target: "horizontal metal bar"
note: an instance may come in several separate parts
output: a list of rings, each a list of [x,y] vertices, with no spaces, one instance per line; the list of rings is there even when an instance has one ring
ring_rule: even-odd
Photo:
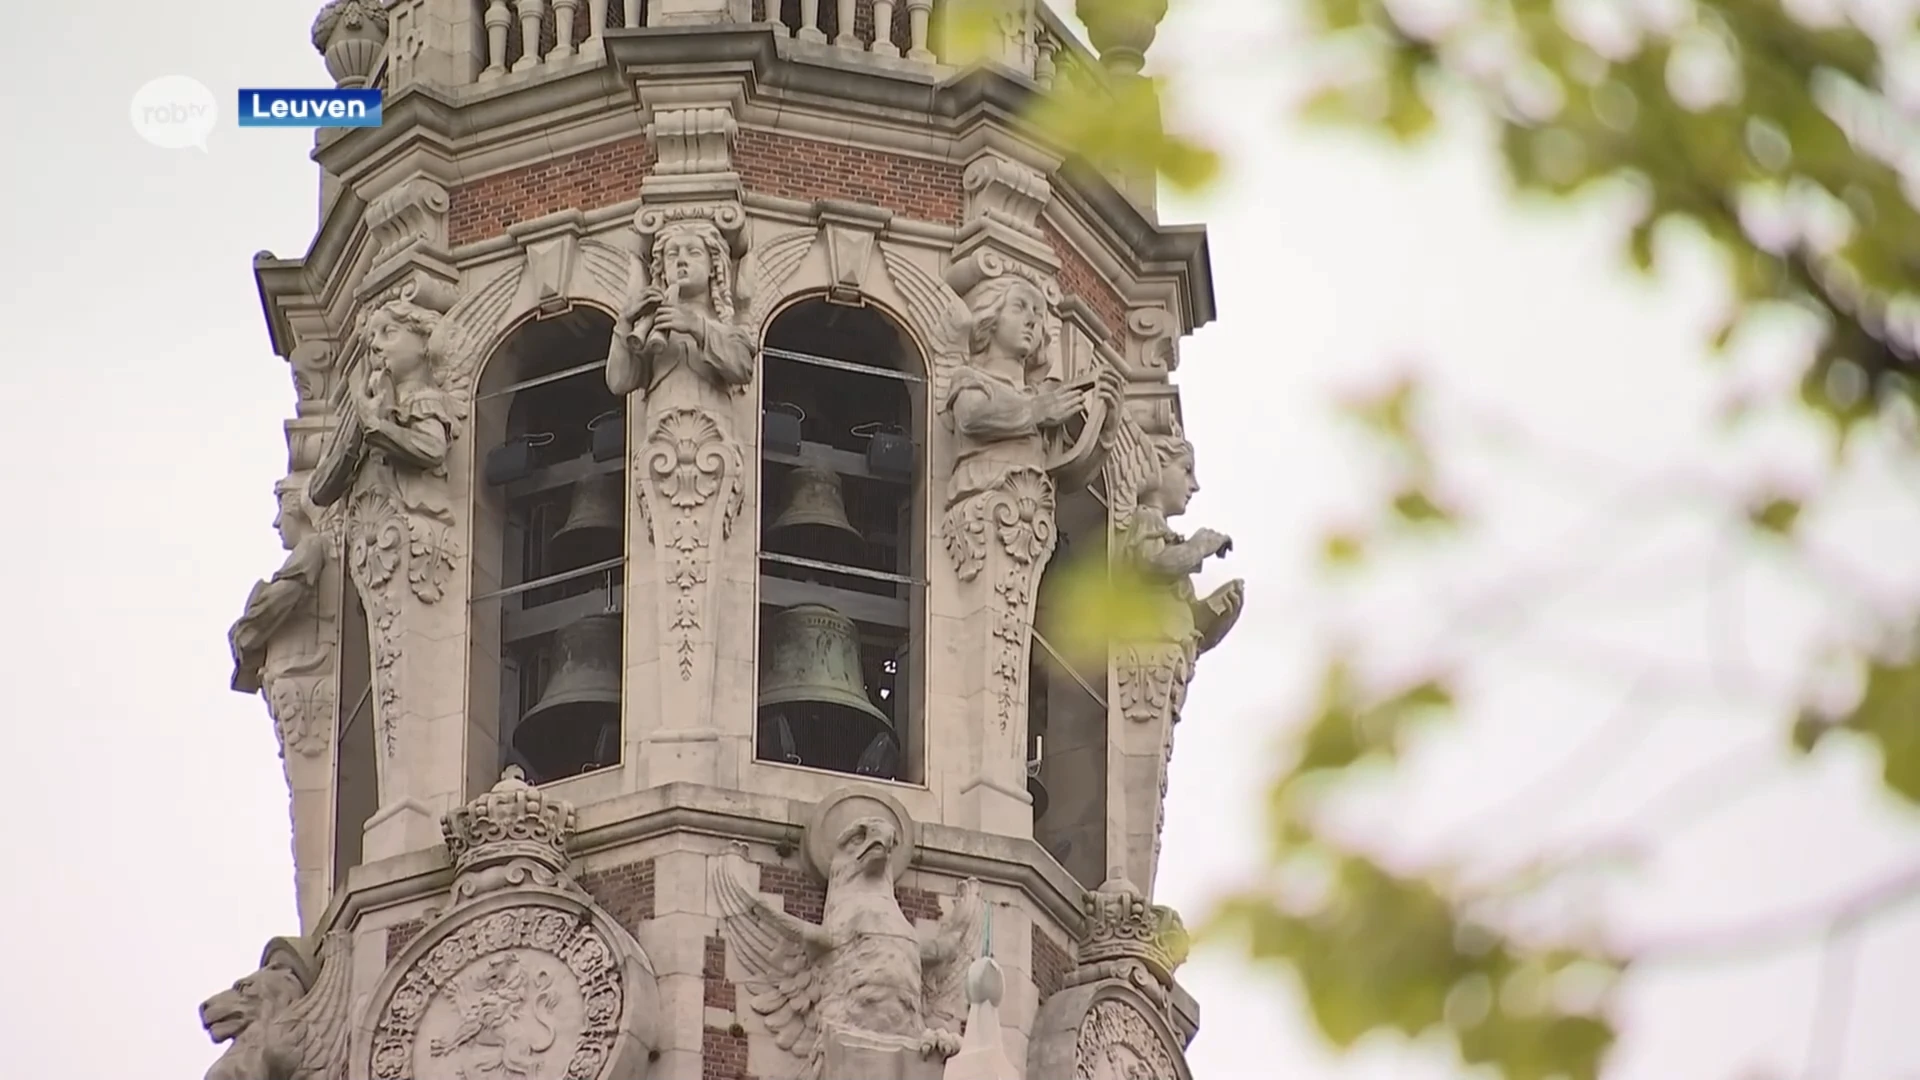
[[[533,387],[563,380],[587,372],[604,368],[608,362],[601,360],[526,380],[476,397],[475,402],[484,401],[508,395]]]
[[[599,591],[568,598],[527,610],[505,612],[502,622],[502,642],[509,645],[554,632],[585,617],[601,614],[617,614],[623,609],[623,590],[615,589],[611,597]]]
[[[544,577],[473,597],[469,603],[474,603],[514,595],[617,568],[625,563],[625,556],[619,556],[572,570]]]
[[[778,348],[762,347],[761,351],[764,355],[789,361],[890,378],[911,383],[920,384],[926,382],[922,376],[907,372]]]
[[[593,475],[625,472],[625,456],[598,463],[587,453],[537,469],[525,477],[505,485],[504,490],[508,498],[516,499],[576,483]]]
[[[864,454],[840,449],[826,444],[803,441],[800,454],[795,455],[763,450],[762,459],[791,466],[814,465],[844,475],[849,475],[899,485],[908,485],[914,481],[911,477],[880,476],[870,471]]]
[[[904,628],[910,626],[910,609],[907,600],[842,589],[811,582],[803,582],[763,575],[760,580],[760,599],[762,604],[782,608],[812,603],[823,604],[856,621],[885,626]]]
[[[771,552],[762,551],[759,556],[760,560],[848,575],[912,586],[923,584],[920,580],[909,576]]]

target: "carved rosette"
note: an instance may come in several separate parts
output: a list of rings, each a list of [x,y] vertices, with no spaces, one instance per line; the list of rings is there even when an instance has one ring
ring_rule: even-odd
[[[1057,544],[1054,481],[1039,468],[1021,467],[1009,470],[995,487],[968,497],[949,508],[941,523],[941,537],[962,583],[983,578],[991,583],[996,597],[993,626],[997,654],[994,662],[999,728],[1006,732],[1024,703],[1033,614],[1040,578]]]
[[[1095,1003],[1082,1023],[1076,1044],[1073,1080],[1158,1080],[1175,1077],[1179,1071],[1172,1053],[1139,1009],[1126,1002],[1111,999]]]
[[[657,1041],[659,1000],[655,975],[640,946],[569,878],[567,848],[575,828],[575,808],[528,785],[515,767],[489,792],[443,818],[442,829],[455,866],[454,903],[391,965],[374,997],[374,1023],[357,1038],[350,1080],[466,1080],[507,1067],[507,1075],[568,1080],[611,1080],[645,1071],[642,1062]]]
[[[677,408],[658,415],[646,442],[635,454],[634,470],[643,478],[640,506],[648,537],[661,555],[662,580],[672,591],[671,603],[662,605],[664,628],[675,652],[677,670],[683,682],[692,679],[702,634],[715,539],[727,539],[744,504],[744,453],[717,417],[698,408]]]

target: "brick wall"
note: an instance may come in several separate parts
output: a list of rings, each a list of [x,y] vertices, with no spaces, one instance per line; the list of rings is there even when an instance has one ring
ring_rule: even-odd
[[[636,136],[494,175],[450,189],[448,216],[449,243],[455,246],[501,235],[509,225],[568,209],[592,210],[638,197],[640,182],[655,163],[654,150],[644,137]]]
[[[962,170],[957,165],[858,148],[821,140],[744,129],[739,135],[733,156],[745,187],[755,192],[798,199],[834,198],[879,206],[911,219],[954,225],[960,224],[963,203]]]
[[[1048,241],[1061,262],[1060,285],[1064,293],[1080,297],[1107,326],[1108,331],[1116,335],[1123,333],[1125,328],[1126,303],[1117,292],[1105,283],[1086,260],[1051,224],[1043,222],[1042,226]]]
[[[388,963],[394,961],[421,932],[425,926],[425,919],[416,919],[393,925],[387,930],[385,944],[385,958]]]
[[[654,918],[655,863],[649,859],[581,874],[579,881],[588,894],[623,927],[638,938],[642,922]]]
[[[1033,976],[1037,991],[1038,1001],[1043,1002],[1062,987],[1065,977],[1072,965],[1069,952],[1057,943],[1035,923],[1032,927],[1031,940]]]

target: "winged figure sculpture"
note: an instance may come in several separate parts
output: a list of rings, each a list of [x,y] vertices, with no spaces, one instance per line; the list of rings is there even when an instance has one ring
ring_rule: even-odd
[[[966,1013],[965,976],[970,962],[981,953],[986,910],[977,881],[963,881],[950,910],[927,939],[920,938],[902,911],[893,890],[892,857],[901,840],[896,824],[884,818],[870,815],[850,821],[835,835],[822,921],[817,925],[779,910],[758,893],[742,850],[714,862],[710,880],[729,942],[746,971],[750,1005],[764,1019],[777,1044],[803,1062],[792,1080],[824,1080],[827,1040],[832,1030],[854,1030],[917,1041],[922,1056],[949,1057],[958,1050],[960,1029]]]

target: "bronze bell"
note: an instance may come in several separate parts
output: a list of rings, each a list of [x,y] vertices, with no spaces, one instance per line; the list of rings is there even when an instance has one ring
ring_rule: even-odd
[[[595,473],[584,478],[573,486],[567,517],[547,544],[548,573],[560,573],[617,557],[621,554],[624,538],[624,506],[621,476],[616,473]]]
[[[555,636],[553,669],[539,702],[530,708],[513,731],[512,746],[540,778],[551,779],[617,763],[620,724],[622,622],[618,613],[589,615],[561,629]]]
[[[863,753],[881,733],[892,733],[892,721],[870,700],[864,684],[857,631],[852,620],[825,605],[803,604],[780,611],[767,621],[758,706],[763,719],[776,714],[784,719],[793,737],[793,752],[805,766],[845,772],[853,772]]]
[[[837,563],[854,562],[864,543],[863,535],[850,523],[845,507],[840,476],[831,470],[816,466],[797,466],[790,475],[786,506],[768,527],[768,536],[799,547],[793,553]]]

